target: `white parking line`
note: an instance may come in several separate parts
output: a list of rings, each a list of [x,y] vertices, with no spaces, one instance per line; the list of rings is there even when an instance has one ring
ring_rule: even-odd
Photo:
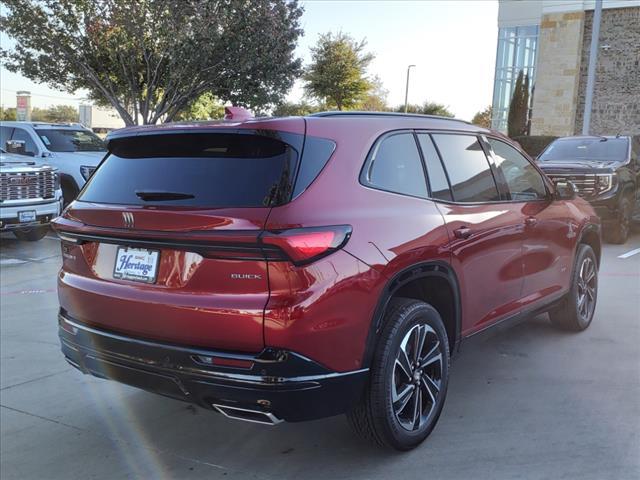
[[[639,248],[632,250],[623,254],[619,255],[618,258],[624,259],[628,258],[632,256],[640,253],[640,248]]]

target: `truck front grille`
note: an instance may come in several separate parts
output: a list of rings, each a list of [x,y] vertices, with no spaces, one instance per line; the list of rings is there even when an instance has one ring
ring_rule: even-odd
[[[578,191],[578,195],[582,197],[592,197],[597,193],[596,182],[596,174],[566,174],[548,173],[547,175],[554,183],[558,181],[571,181],[576,187]]]
[[[0,173],[0,200],[4,201],[30,199],[45,199],[55,197],[55,172],[51,171],[44,172],[14,173]]]

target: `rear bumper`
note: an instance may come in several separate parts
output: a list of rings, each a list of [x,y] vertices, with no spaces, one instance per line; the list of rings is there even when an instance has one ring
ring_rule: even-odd
[[[113,380],[184,401],[195,403],[205,408],[214,409],[233,417],[261,423],[277,423],[281,420],[296,422],[337,415],[350,410],[361,396],[368,377],[368,369],[346,372],[333,372],[302,356],[288,351],[266,349],[258,355],[238,354],[145,341],[93,328],[72,319],[62,310],[59,315],[59,333],[62,351],[69,363],[84,373]]]

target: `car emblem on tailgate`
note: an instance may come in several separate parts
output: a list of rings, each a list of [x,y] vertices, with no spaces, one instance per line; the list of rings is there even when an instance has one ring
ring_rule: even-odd
[[[132,213],[128,212],[122,212],[123,221],[126,228],[133,228],[134,226],[134,217]]]

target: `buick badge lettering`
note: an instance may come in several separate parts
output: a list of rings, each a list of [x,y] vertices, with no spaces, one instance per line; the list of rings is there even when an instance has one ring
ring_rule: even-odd
[[[262,279],[262,276],[258,274],[245,274],[233,273],[229,276],[233,279],[249,279],[258,280]]]

